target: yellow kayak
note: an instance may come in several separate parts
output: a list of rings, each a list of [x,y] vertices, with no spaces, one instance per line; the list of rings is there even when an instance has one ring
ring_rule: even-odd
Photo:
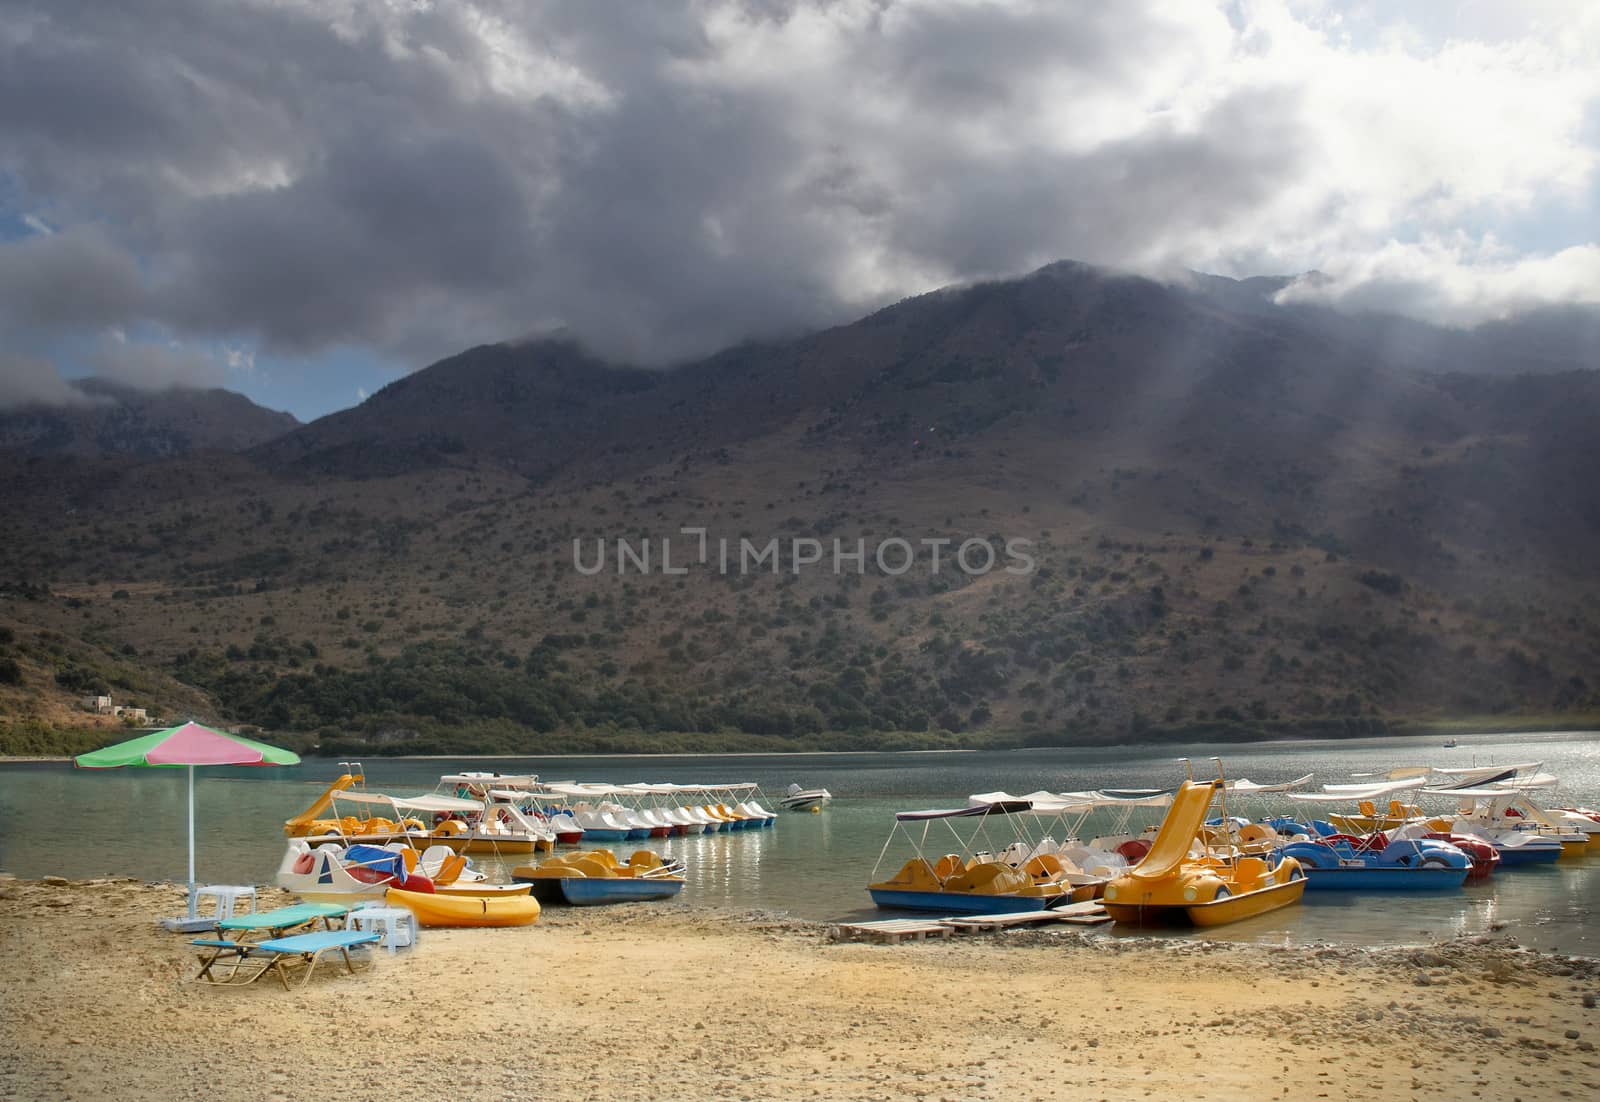
[[[506,927],[527,925],[536,922],[541,912],[540,902],[526,894],[491,898],[442,895],[389,889],[386,894],[387,903],[411,910],[421,926],[428,927]]]

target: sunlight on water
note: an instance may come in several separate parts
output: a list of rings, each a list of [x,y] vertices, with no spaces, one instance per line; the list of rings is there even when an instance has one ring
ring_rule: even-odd
[[[614,845],[625,853],[645,845],[687,860],[691,882],[682,899],[706,906],[774,910],[816,920],[874,915],[865,888],[897,810],[958,805],[972,792],[1171,786],[1186,775],[1174,748],[1137,747],[1109,749],[1050,749],[1000,753],[448,760],[376,759],[366,764],[369,788],[403,795],[432,790],[440,774],[456,768],[539,773],[546,778],[602,781],[757,781],[770,808],[790,782],[830,788],[836,801],[820,814],[781,814],[776,828]],[[141,768],[88,773],[50,762],[0,765],[0,869],[23,876],[130,876],[181,880],[185,873],[185,771]],[[1487,883],[1452,892],[1385,896],[1331,892],[1309,893],[1303,905],[1209,932],[1211,937],[1272,943],[1400,944],[1484,931],[1499,923],[1525,944],[1600,957],[1600,937],[1589,929],[1600,910],[1600,855],[1552,866],[1500,871]],[[1600,804],[1600,735],[1465,736],[1454,750],[1434,741],[1392,739],[1187,748],[1198,776],[1210,774],[1209,754],[1223,754],[1228,775],[1269,783],[1315,772],[1314,785],[1347,781],[1353,773],[1406,764],[1464,766],[1541,760],[1563,783],[1552,803]],[[280,822],[303,809],[337,772],[337,763],[312,759],[295,769],[218,768],[197,770],[198,876],[204,881],[270,881],[284,848]],[[476,863],[497,878],[528,858],[474,857]],[[883,862],[888,872],[911,854],[893,849]],[[1091,821],[1085,834],[1110,826]]]

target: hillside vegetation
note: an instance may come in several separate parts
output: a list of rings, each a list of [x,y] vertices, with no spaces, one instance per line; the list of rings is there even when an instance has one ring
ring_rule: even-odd
[[[1519,367],[1501,328],[1483,342],[1411,324],[1402,343],[1373,320],[1271,306],[1252,283],[1175,287],[1059,264],[1027,278],[914,298],[855,324],[784,344],[742,347],[668,373],[598,365],[563,343],[479,347],[393,384],[364,404],[236,455],[93,463],[33,456],[0,498],[15,526],[0,555],[13,724],[61,705],[67,668],[130,684],[169,714],[197,710],[303,745],[367,752],[911,747],[1358,734],[1453,717],[1581,725],[1599,714],[1600,374],[1540,357]],[[785,550],[781,572],[719,572],[716,543],[776,539]],[[1007,541],[1025,541],[1033,572],[951,570],[949,556],[968,540],[986,540],[1003,567]],[[896,577],[873,562],[872,548],[896,536],[921,549],[916,565]],[[616,571],[617,538],[652,544],[652,572]],[[698,558],[699,533],[704,528],[711,561],[662,574],[661,540],[670,537],[674,565]],[[833,541],[867,547],[861,569],[831,570]],[[792,540],[818,540],[825,562],[790,570]],[[589,564],[604,539],[608,568],[591,576],[574,568],[574,540]],[[933,572],[927,539],[951,540]]]

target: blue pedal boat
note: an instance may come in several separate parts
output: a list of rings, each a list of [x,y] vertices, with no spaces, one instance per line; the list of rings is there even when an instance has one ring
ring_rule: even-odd
[[[1380,834],[1365,838],[1336,834],[1316,841],[1296,842],[1282,848],[1282,854],[1297,858],[1306,876],[1308,890],[1329,889],[1387,891],[1447,890],[1462,887],[1472,869],[1471,859],[1459,849],[1445,842],[1425,839],[1390,841]]]

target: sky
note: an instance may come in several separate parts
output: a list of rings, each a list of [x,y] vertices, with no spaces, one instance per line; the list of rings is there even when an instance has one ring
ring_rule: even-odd
[[[222,385],[307,420],[356,403],[385,383],[470,346],[563,331],[613,361],[668,366],[741,341],[812,331],[940,285],[1019,274],[1064,257],[1151,273],[1180,266],[1235,276],[1324,272],[1287,293],[1357,309],[1377,307],[1462,327],[1547,303],[1600,301],[1600,4],[1581,2],[1365,2],[1149,0],[706,0],[697,3],[285,0],[0,1],[0,407],[81,400],[64,379],[93,372],[143,386]]]

